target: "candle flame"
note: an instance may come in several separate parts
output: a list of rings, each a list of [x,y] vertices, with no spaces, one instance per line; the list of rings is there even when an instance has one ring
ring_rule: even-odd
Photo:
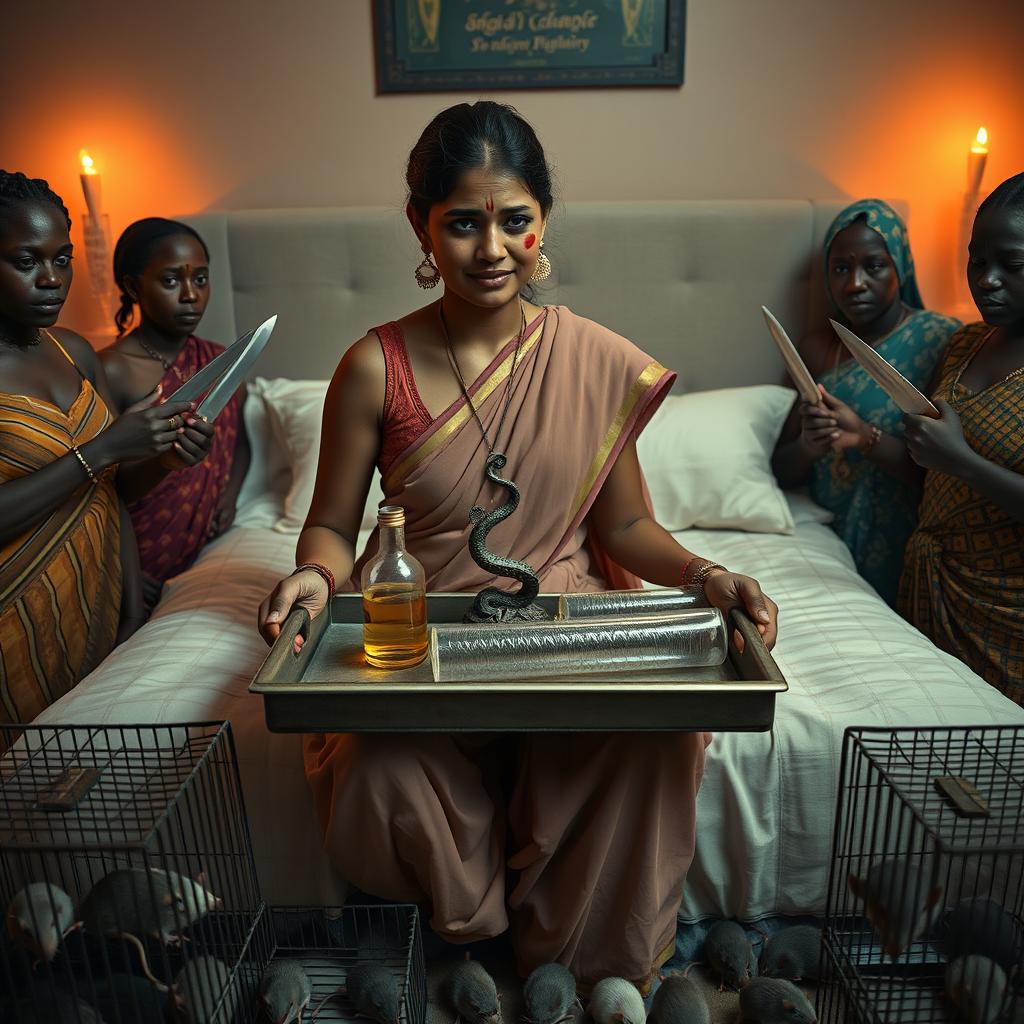
[[[988,133],[986,127],[982,126],[977,131],[974,143],[972,144],[971,151],[977,153],[987,153]]]
[[[81,165],[83,174],[90,175],[94,175],[98,173],[93,159],[86,150],[82,149],[79,153],[79,158]]]

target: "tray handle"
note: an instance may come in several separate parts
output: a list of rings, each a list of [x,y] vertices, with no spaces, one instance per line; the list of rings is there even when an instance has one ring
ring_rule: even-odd
[[[742,653],[737,651],[730,637],[728,646],[729,656],[739,672],[740,678],[752,680],[764,680],[785,683],[785,679],[768,650],[756,625],[744,609],[736,607],[730,610],[730,625],[739,631],[744,641],[744,649]]]
[[[311,620],[308,612],[304,607],[293,608],[287,617],[279,635],[268,655],[260,674],[273,679],[297,681],[300,677],[310,659],[316,644],[310,642]],[[295,639],[301,635],[305,641],[300,651],[295,654],[294,647]]]

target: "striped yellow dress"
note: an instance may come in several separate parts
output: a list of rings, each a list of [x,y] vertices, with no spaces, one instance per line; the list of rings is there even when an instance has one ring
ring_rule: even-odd
[[[900,592],[900,611],[939,647],[953,654],[1016,702],[1024,705],[1024,525],[957,477],[930,471],[926,475],[918,527],[907,546]],[[948,401],[959,415],[967,443],[984,458],[1018,473],[1024,473],[1024,369],[976,393],[969,392],[959,379],[991,330],[986,324],[978,323],[961,328],[950,340],[935,397]]]
[[[0,721],[28,722],[91,671],[114,647],[120,612],[121,584],[119,509],[112,468],[83,485],[25,533],[0,546]],[[80,392],[66,413],[55,405],[32,397],[0,392],[0,482],[7,482],[40,469],[99,434],[111,421],[110,411],[83,375]]]

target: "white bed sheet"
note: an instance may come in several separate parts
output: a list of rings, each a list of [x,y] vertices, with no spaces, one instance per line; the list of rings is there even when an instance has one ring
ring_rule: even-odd
[[[778,698],[775,729],[769,734],[717,734],[710,748],[699,801],[697,850],[680,913],[685,920],[720,914],[750,920],[771,914],[817,912],[823,909],[842,734],[847,725],[915,725],[1024,722],[1024,712],[955,660],[940,651],[888,609],[855,572],[846,549],[828,526],[803,522],[792,536],[697,530],[678,535],[687,546],[759,579],[780,606],[781,638],[774,654],[791,687]],[[263,722],[262,701],[246,689],[267,651],[255,630],[256,607],[277,579],[292,567],[295,537],[263,528],[237,527],[207,548],[194,568],[171,582],[153,620],[77,687],[40,716],[38,722],[96,724],[231,720],[235,737],[260,879],[266,898],[274,903],[334,902],[343,895],[343,886],[322,852],[321,835],[303,773],[300,736],[269,734]]]

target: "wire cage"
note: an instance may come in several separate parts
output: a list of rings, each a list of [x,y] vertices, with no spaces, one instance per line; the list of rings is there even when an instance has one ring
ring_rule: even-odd
[[[252,943],[263,912],[230,727],[226,722],[159,726],[20,726],[0,729],[0,733],[0,905],[6,907],[6,933],[0,941],[0,1021],[24,1024],[103,1021],[110,1024],[183,1018],[228,1024],[236,1019],[236,1007],[256,1004],[256,980],[239,965],[253,959]]]
[[[845,733],[822,953],[822,980],[816,1000],[819,1020],[910,1023],[940,1020],[988,1022],[1004,1019],[1020,999],[1024,964],[1024,726],[915,729],[850,728]]]
[[[311,985],[310,1011],[320,1006],[316,1024],[357,1021],[357,1011],[346,990],[347,975],[354,966],[373,963],[383,966],[395,980],[399,998],[398,1024],[425,1024],[427,1011],[426,973],[417,906],[410,904],[384,904],[376,905],[349,905],[342,908],[296,907],[267,909],[253,943],[253,955],[244,966],[257,984],[268,964],[288,959],[301,965]],[[246,1020],[265,1020],[258,1014]]]

